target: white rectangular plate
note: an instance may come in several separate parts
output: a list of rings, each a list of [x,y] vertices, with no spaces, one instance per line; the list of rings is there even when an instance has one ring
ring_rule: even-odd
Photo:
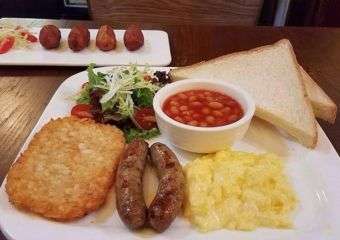
[[[8,202],[8,197],[5,191],[5,180],[0,189],[0,226],[2,230],[9,239],[24,240],[49,240],[78,239],[86,240],[137,239],[149,238],[156,239],[222,239],[265,240],[269,239],[282,240],[321,240],[340,239],[340,159],[324,132],[318,126],[319,138],[318,143],[315,149],[311,150],[282,135],[277,129],[261,120],[254,119],[245,138],[233,146],[234,149],[257,152],[269,151],[278,154],[286,162],[286,172],[298,196],[299,202],[294,218],[294,229],[274,229],[262,228],[250,232],[222,230],[210,232],[204,234],[197,231],[183,217],[177,217],[168,230],[161,234],[134,233],[128,230],[121,221],[114,207],[111,193],[106,205],[97,211],[77,221],[66,223],[59,223],[47,220],[37,216],[19,211]],[[71,99],[87,79],[86,72],[81,72],[64,81],[55,94],[46,108],[37,124],[23,146],[21,152],[26,148],[33,135],[50,119],[68,115],[74,103]],[[197,156],[174,147],[161,136],[151,142],[159,141],[167,144],[176,154],[183,165]],[[111,68],[100,68],[102,72]],[[168,70],[166,67],[160,70]]]
[[[131,52],[126,49],[123,41],[123,37],[125,30],[115,30],[117,45],[116,49],[106,52],[102,51],[96,47],[95,41],[98,29],[89,29],[91,37],[89,46],[81,51],[77,52],[73,52],[68,46],[67,39],[70,29],[60,29],[62,38],[59,48],[50,50],[44,49],[39,42],[33,43],[27,48],[12,49],[8,52],[0,55],[0,65],[24,65],[67,66],[85,66],[92,62],[99,66],[126,65],[132,63],[139,65],[165,66],[169,65],[171,61],[171,57],[168,34],[166,32],[157,30],[143,30],[144,40],[144,46],[137,50]],[[41,28],[34,27],[29,29],[34,35],[38,37]]]

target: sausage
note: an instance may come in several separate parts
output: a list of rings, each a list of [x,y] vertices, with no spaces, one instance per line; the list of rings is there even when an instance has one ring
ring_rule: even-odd
[[[116,200],[118,213],[121,219],[127,227],[133,230],[145,225],[147,213],[147,208],[144,199],[142,184],[143,184],[142,179],[149,148],[147,143],[143,140],[134,140],[128,145],[118,166],[116,177]]]
[[[100,50],[104,51],[108,51],[116,48],[116,39],[114,31],[109,25],[104,25],[99,28],[96,38],[96,45]]]
[[[58,48],[60,43],[61,35],[59,28],[53,25],[46,25],[42,27],[39,34],[39,41],[42,46],[46,49],[49,49]]]
[[[75,25],[71,30],[68,36],[68,42],[69,48],[73,50],[74,51],[80,51],[89,45],[90,39],[90,33],[87,27],[83,26],[85,25],[77,24],[79,25]]]
[[[176,156],[166,145],[159,143],[154,143],[150,148],[152,164],[156,167],[159,180],[159,186],[155,197],[151,203],[148,210],[148,222],[152,228],[153,228],[158,232],[162,232],[167,229],[180,211],[184,200],[184,186],[185,182],[182,168]]]

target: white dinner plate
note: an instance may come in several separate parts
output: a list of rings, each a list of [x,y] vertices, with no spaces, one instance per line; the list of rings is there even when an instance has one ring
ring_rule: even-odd
[[[316,148],[312,150],[306,148],[285,136],[269,124],[255,118],[244,139],[233,146],[234,149],[257,152],[269,151],[278,154],[286,162],[286,172],[297,194],[299,201],[294,217],[294,229],[277,229],[261,228],[254,231],[239,231],[221,230],[205,233],[201,233],[194,229],[187,220],[178,216],[169,229],[161,234],[151,234],[147,232],[134,233],[128,230],[121,221],[114,207],[113,195],[109,194],[107,202],[102,208],[77,221],[66,223],[55,222],[30,214],[19,211],[8,202],[8,197],[5,191],[5,180],[0,189],[0,225],[3,232],[9,239],[22,240],[72,240],[76,239],[87,240],[138,239],[148,238],[155,239],[202,239],[265,240],[269,239],[274,240],[331,240],[340,239],[340,159],[338,155],[322,129],[318,127],[319,138]],[[81,72],[69,78],[63,82],[47,106],[41,117],[28,138],[21,151],[26,148],[33,135],[50,119],[69,115],[71,108],[75,104],[72,98],[79,90],[82,84],[87,81],[87,72]],[[149,142],[159,141],[167,144],[176,154],[183,165],[198,156],[197,155],[177,149],[161,136]],[[98,69],[103,72],[111,68],[106,67]],[[160,70],[168,70],[166,67]]]
[[[42,47],[39,42],[29,44],[30,47],[26,48],[14,48],[4,54],[0,54],[0,65],[8,65],[61,66],[85,66],[92,62],[99,66],[126,65],[132,63],[139,65],[165,66],[169,65],[171,61],[171,57],[168,34],[166,32],[157,30],[142,30],[144,37],[144,46],[137,50],[131,52],[126,49],[123,41],[123,37],[125,30],[115,30],[117,45],[116,49],[105,52],[97,48],[95,42],[97,31],[97,29],[89,29],[91,38],[90,39],[90,45],[81,51],[77,52],[73,52],[68,46],[67,39],[70,29],[65,29],[61,28],[60,30],[62,39],[59,48],[55,49],[47,50]],[[29,29],[31,33],[38,37],[41,28],[35,27]]]

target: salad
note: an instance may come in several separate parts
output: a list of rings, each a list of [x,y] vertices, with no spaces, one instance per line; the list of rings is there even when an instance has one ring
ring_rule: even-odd
[[[121,67],[115,67],[111,70],[105,73],[94,71],[94,64],[90,64],[87,69],[88,77],[88,81],[82,87],[80,92],[75,98],[77,104],[71,109],[71,115],[83,118],[91,118],[100,123],[106,123],[115,125],[124,131],[127,142],[129,142],[136,138],[150,139],[160,134],[156,123],[155,114],[152,106],[154,94],[163,86],[169,82],[169,78],[166,72],[159,71],[153,72],[147,66],[143,69],[138,69],[136,65],[132,65]]]
[[[11,25],[2,24],[1,26],[0,24],[0,54],[2,54],[7,52],[11,49],[15,47],[25,47],[29,46],[30,43],[34,43],[38,41],[37,37],[36,37],[26,29],[20,26],[15,27]]]

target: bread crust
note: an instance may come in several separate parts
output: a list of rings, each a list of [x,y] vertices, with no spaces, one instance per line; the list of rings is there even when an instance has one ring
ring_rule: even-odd
[[[337,106],[334,104],[333,106],[325,105],[321,103],[317,102],[312,102],[313,109],[315,116],[326,121],[331,124],[334,124],[336,119],[337,113]]]
[[[303,94],[304,100],[307,105],[307,109],[310,116],[313,120],[313,135],[309,137],[307,137],[300,133],[295,135],[296,129],[292,130],[291,135],[295,137],[300,141],[306,146],[310,148],[315,148],[317,144],[318,137],[317,124],[310,99],[309,100],[308,96],[300,69],[298,68],[300,67],[297,60],[292,46],[289,40],[287,39],[283,39],[274,44],[280,44],[282,43],[287,45],[291,55],[295,64],[295,70],[299,77],[299,83],[301,87],[303,90]],[[290,125],[286,127],[290,128]],[[305,137],[299,137],[303,135]]]
[[[185,66],[179,68],[173,69],[170,70],[169,75],[172,81],[176,81],[184,79],[185,77],[181,78],[180,73],[182,71],[187,71],[188,69],[192,69],[198,67],[202,65],[210,64],[214,64],[234,56],[244,55],[248,55],[250,53],[260,52],[264,50],[269,49],[276,45],[285,44],[288,42],[291,47],[289,40],[287,39],[281,39],[273,44],[269,44],[267,45],[261,46],[247,50],[241,51],[236,52],[221,56],[208,60],[199,62],[191,65]]]
[[[337,106],[332,100],[322,89],[300,65],[299,69],[303,77],[307,92],[308,96],[311,101],[313,109],[315,116],[328,122],[332,124],[336,123],[335,122],[336,117],[337,113]],[[323,99],[319,101],[317,100],[318,94]],[[317,92],[318,93],[314,93],[312,92],[314,89],[314,92],[316,88]],[[310,92],[309,93],[308,88],[310,88]]]

